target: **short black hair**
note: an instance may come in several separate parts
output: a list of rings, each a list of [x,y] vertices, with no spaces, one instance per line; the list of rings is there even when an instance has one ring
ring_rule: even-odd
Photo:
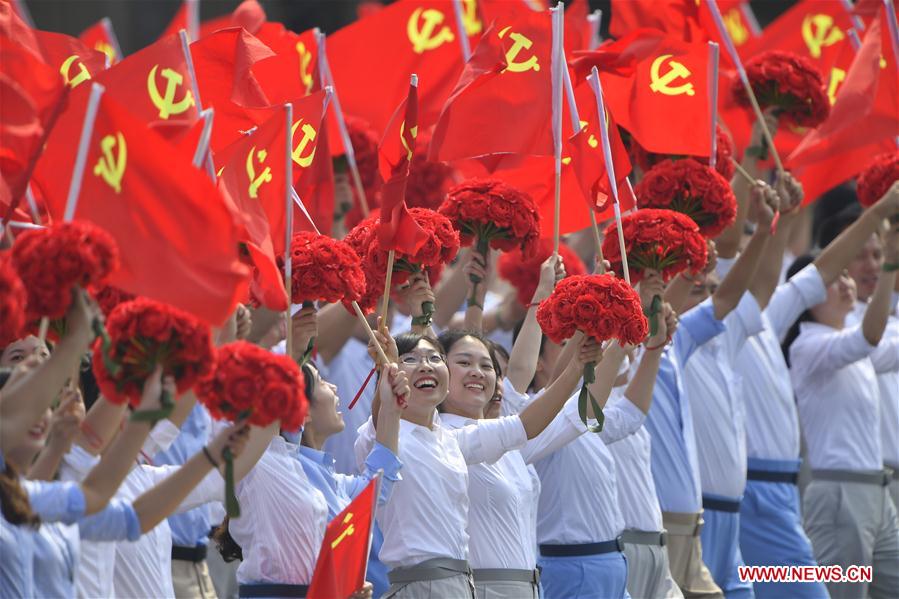
[[[836,214],[822,222],[818,231],[817,242],[818,247],[822,249],[826,247],[836,239],[841,233],[855,222],[860,217],[862,210],[859,204],[855,203],[846,207]]]

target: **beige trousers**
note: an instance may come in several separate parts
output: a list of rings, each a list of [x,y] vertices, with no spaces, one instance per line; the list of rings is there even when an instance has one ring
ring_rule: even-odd
[[[472,599],[476,598],[473,580],[470,575],[460,573],[445,579],[397,583],[391,584],[387,592],[382,599]]]
[[[626,543],[624,552],[628,563],[628,571],[627,590],[633,599],[678,599],[683,598],[683,594],[671,575],[667,546],[649,545]]]
[[[495,582],[487,582],[475,583],[476,595],[477,599],[538,599],[539,593],[537,585],[528,582],[518,581],[499,581]]]
[[[181,560],[172,560],[172,578],[176,599],[217,599],[215,589],[205,560],[200,562],[192,562]]]
[[[702,559],[702,550],[700,533],[703,522],[701,513],[683,513],[663,512],[663,524],[668,533],[668,551],[671,575],[680,588],[685,598],[723,598],[723,593],[714,581],[712,576]]]

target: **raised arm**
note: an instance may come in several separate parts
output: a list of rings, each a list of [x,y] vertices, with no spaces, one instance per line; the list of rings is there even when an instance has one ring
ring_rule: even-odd
[[[384,398],[377,416],[376,441],[391,451],[395,456],[398,452],[398,442],[401,414],[410,391],[407,375],[400,371],[395,363],[381,366],[378,388],[379,397]]]
[[[893,309],[892,294],[896,281],[897,271],[892,269],[884,269],[879,278],[862,322],[862,331],[867,341],[872,345],[878,345],[882,339],[891,308]],[[899,260],[899,223],[892,223],[890,229],[885,236],[884,242],[885,264],[896,264]]]
[[[50,481],[54,479],[64,456],[69,451],[83,421],[85,413],[80,391],[69,388],[64,391],[60,405],[55,409],[51,418],[47,440],[45,446],[29,469],[27,478],[34,480],[41,480]]]
[[[490,253],[488,249],[488,256],[482,256],[476,252],[470,252],[468,261],[463,269],[466,279],[468,292],[464,323],[464,329],[469,331],[482,332],[483,328],[484,303],[486,297],[489,268]],[[481,281],[477,285],[471,281],[474,277]]]
[[[448,266],[435,290],[436,300],[436,311],[434,315],[434,322],[440,329],[447,329],[453,317],[465,300],[467,289],[467,276],[462,266],[467,263],[470,249],[462,249],[459,253],[455,264]]]
[[[640,409],[644,414],[648,414],[651,405],[653,392],[659,368],[661,355],[667,343],[675,333],[678,322],[677,315],[669,304],[663,304],[661,312],[658,316],[658,325],[657,334],[647,340],[645,344],[646,348],[635,373],[625,392],[625,397]]]
[[[793,230],[799,218],[799,210],[803,197],[802,186],[789,173],[785,173],[783,179],[778,181],[776,192],[779,197],[781,213],[776,232],[766,245],[761,259],[757,267],[755,275],[750,282],[749,289],[762,310],[766,308],[780,280],[784,252]],[[765,191],[760,193],[770,193]]]

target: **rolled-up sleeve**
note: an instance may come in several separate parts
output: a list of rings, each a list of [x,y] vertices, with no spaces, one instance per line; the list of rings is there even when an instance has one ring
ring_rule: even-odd
[[[528,439],[523,423],[519,416],[510,416],[491,420],[482,420],[477,424],[470,425],[451,431],[456,438],[462,454],[467,464],[488,463],[494,462],[507,452],[524,446]]]
[[[383,471],[383,475],[377,504],[382,505],[388,501],[394,483],[402,480],[400,472],[403,465],[400,459],[389,449],[376,441],[365,462],[365,468],[363,477],[352,477],[360,483],[349,496],[354,497],[365,488],[370,480],[374,478],[379,470]]]
[[[860,326],[841,330],[829,329],[822,331],[824,325],[817,325],[818,330],[810,334],[802,334],[790,348],[790,356],[792,368],[803,371],[809,377],[816,372],[837,370],[867,357],[872,353],[876,346],[871,345],[866,339]],[[809,323],[803,325],[808,328]]]
[[[646,416],[643,411],[622,394],[609,401],[603,411],[605,420],[603,430],[599,433],[601,438],[607,445],[620,440],[636,432],[644,423]]]
[[[566,402],[562,409],[545,429],[533,439],[528,440],[520,452],[526,463],[530,464],[545,457],[557,451],[586,432],[586,427],[580,419],[578,411],[578,398],[576,394]]]
[[[113,499],[106,508],[95,514],[79,519],[78,524],[81,538],[92,541],[136,541],[141,535],[141,527],[139,519],[132,505],[122,500]]]
[[[84,515],[86,508],[86,499],[78,483],[69,481],[59,482],[52,482],[24,480],[23,486],[28,495],[32,511],[40,517],[44,522],[62,522],[66,524],[73,524]]]
[[[726,331],[723,336],[727,353],[732,365],[734,363],[739,353],[749,338],[761,332],[764,326],[760,307],[753,293],[745,292],[737,306],[724,320]]]
[[[790,279],[777,287],[765,311],[771,323],[773,329],[779,341],[783,342],[785,335],[793,324],[804,311],[825,301],[827,296],[827,290],[821,275],[814,263],[808,265]]]
[[[180,429],[167,419],[165,419],[156,423],[142,446],[142,453],[151,459],[158,453],[167,451],[180,433]]]
[[[684,366],[694,351],[699,347],[725,330],[724,321],[716,319],[711,297],[681,316],[679,325],[673,339],[673,347],[678,357],[680,364]]]
[[[357,437],[354,446],[354,452],[356,459],[357,467],[364,468],[367,457],[371,451],[375,443],[376,433],[371,416],[357,429]]]

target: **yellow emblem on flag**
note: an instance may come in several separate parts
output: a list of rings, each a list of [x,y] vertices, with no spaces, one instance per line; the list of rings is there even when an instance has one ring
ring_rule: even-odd
[[[83,82],[91,79],[91,75],[83,63],[79,60],[77,55],[70,55],[62,64],[59,71],[63,78],[64,82],[72,88],[76,87]],[[70,73],[73,63],[77,65],[77,73],[74,77],[70,77]]]
[[[676,86],[671,86],[676,80],[689,78],[693,73],[681,63],[671,59],[672,54],[665,54],[656,58],[651,65],[650,74],[652,81],[649,88],[654,92],[661,93],[665,95],[673,96],[685,94],[691,96],[695,95],[695,90],[693,84],[688,81]],[[664,75],[660,75],[660,68],[667,59],[669,69]]]
[[[531,55],[528,59],[521,62],[516,62],[516,59],[522,50],[527,50],[531,48],[533,44],[532,40],[522,34],[515,32],[509,32],[512,27],[506,27],[500,31],[498,35],[501,39],[505,37],[507,33],[513,42],[512,46],[507,50],[505,55],[507,66],[502,72],[510,71],[513,72],[525,72],[529,70],[540,71],[540,66],[536,55]]]
[[[822,48],[833,45],[844,39],[845,35],[839,28],[835,26],[833,18],[827,14],[817,14],[813,15],[807,15],[803,20],[801,31],[803,39],[808,48],[810,56],[816,59],[821,57],[822,53]]]
[[[832,67],[827,90],[827,95],[832,106],[835,103],[836,93],[839,86],[842,83],[846,76],[846,71],[837,67]]]
[[[477,6],[477,0],[463,0],[463,9],[462,19],[466,34],[470,36],[476,35],[481,33],[483,29],[483,25],[478,15]]]
[[[346,536],[352,536],[355,532],[355,528],[353,524],[349,524],[331,544],[331,550],[335,549],[342,541]],[[353,513],[351,512],[344,517],[342,524],[347,524],[351,521],[353,517]]]
[[[313,85],[313,78],[309,67],[312,59],[312,53],[308,50],[303,42],[298,42],[295,47],[299,57],[300,73],[300,78],[304,86],[307,95],[311,92]]]
[[[299,143],[295,146],[292,152],[292,160],[301,167],[306,168],[310,166],[314,158],[316,148],[311,148],[313,149],[304,155],[305,148],[317,137],[317,132],[311,124],[303,122],[302,118],[293,124],[291,131],[292,140],[295,137],[297,129],[301,129],[303,136]]]
[[[251,198],[257,198],[259,188],[266,183],[271,182],[272,178],[271,170],[267,165],[264,169],[257,177],[254,162],[257,160],[260,166],[267,160],[267,151],[263,149],[256,152],[256,146],[253,146],[247,156],[246,163],[246,170],[249,182],[248,193]]]
[[[400,128],[400,140],[403,147],[406,151],[406,161],[412,161],[413,153],[414,144],[407,140],[405,133],[405,121],[402,121]],[[413,142],[417,137],[418,128],[417,125],[408,130]]]
[[[176,102],[175,95],[177,90],[184,82],[182,75],[170,68],[163,68],[160,75],[167,81],[164,96],[160,95],[156,80],[156,75],[159,65],[154,65],[150,71],[147,80],[148,93],[152,102],[159,110],[159,117],[166,120],[172,115],[177,115],[187,111],[190,107],[195,105],[194,99],[190,90],[186,90],[184,96]]]
[[[723,15],[723,20],[726,28],[734,44],[738,46],[743,44],[749,39],[749,33],[746,27],[743,25],[739,9],[733,8]]]
[[[120,131],[114,135],[110,134],[103,137],[100,143],[101,155],[93,169],[94,175],[102,178],[117,194],[121,192],[121,185],[127,162],[127,145],[124,137]],[[114,155],[113,150],[117,150]]]
[[[111,44],[101,41],[95,43],[94,49],[99,51],[106,55],[108,59],[108,64],[113,64],[116,60],[116,53],[114,49]]]
[[[436,9],[427,9],[417,8],[412,13],[407,23],[407,35],[416,53],[421,54],[426,51],[435,49],[447,42],[453,41],[455,37],[452,31],[448,26],[444,25],[437,29],[445,19],[444,13]]]

